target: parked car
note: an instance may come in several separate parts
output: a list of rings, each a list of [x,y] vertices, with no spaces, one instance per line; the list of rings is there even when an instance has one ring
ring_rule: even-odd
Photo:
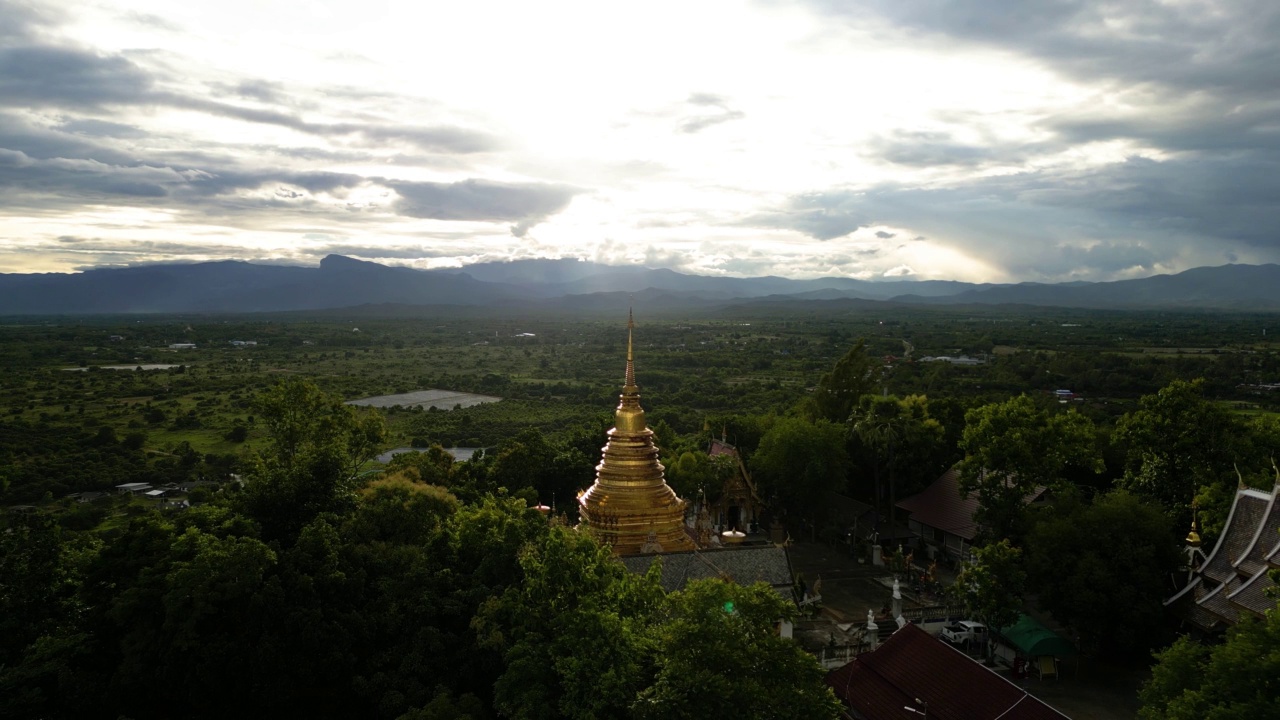
[[[987,629],[984,624],[969,620],[963,620],[944,627],[941,633],[942,638],[953,644],[959,644],[981,642],[987,640]]]

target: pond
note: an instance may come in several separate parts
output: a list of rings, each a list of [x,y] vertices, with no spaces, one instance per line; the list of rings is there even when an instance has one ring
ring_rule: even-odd
[[[439,410],[451,410],[458,406],[465,407],[501,401],[500,397],[444,390],[429,389],[413,392],[371,397],[348,401],[347,405],[386,408],[398,405],[406,408],[416,406],[426,408],[435,407]]]
[[[116,365],[96,366],[100,369],[105,370],[127,370],[131,371],[140,370],[166,370],[181,367],[181,365],[173,364],[136,364],[132,365]],[[80,372],[88,371],[91,368],[85,367],[73,367],[71,368],[62,368],[63,371]]]
[[[476,452],[482,448],[466,447],[453,447],[444,449],[459,462],[470,460]],[[424,452],[427,448],[404,447],[389,450],[377,456],[376,460],[381,463],[385,464],[390,462],[392,458],[396,455],[409,452]]]

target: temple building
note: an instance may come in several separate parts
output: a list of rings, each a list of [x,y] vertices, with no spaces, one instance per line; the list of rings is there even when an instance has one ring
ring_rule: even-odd
[[[726,479],[719,498],[709,506],[709,516],[715,524],[726,529],[752,533],[757,526],[763,506],[755,486],[735,446],[729,444],[723,436],[720,440],[712,440],[708,452],[709,457],[726,456],[731,458],[736,471]]]
[[[1200,551],[1200,539],[1194,524],[1187,538],[1188,574],[1186,585],[1163,604],[1199,631],[1213,632],[1235,624],[1244,616],[1262,617],[1267,610],[1276,607],[1276,601],[1267,594],[1275,587],[1269,572],[1280,567],[1280,476],[1276,484],[1269,493],[1242,486],[1238,489],[1225,526],[1215,546],[1207,556]]]
[[[695,549],[695,544],[686,529],[685,518],[686,503],[666,484],[664,468],[659,459],[659,452],[653,441],[653,432],[647,426],[635,378],[632,339],[634,320],[629,314],[627,352],[624,384],[615,415],[615,425],[609,431],[601,462],[597,466],[595,483],[578,497],[580,515],[586,528],[600,541],[611,546],[617,555],[649,554]]]

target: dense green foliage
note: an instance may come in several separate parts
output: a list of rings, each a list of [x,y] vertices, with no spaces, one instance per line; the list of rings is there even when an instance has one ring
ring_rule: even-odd
[[[965,566],[952,587],[952,595],[963,604],[969,615],[980,620],[993,630],[1010,626],[1017,621],[1026,588],[1027,574],[1023,566],[1021,550],[1003,539],[976,549],[973,562]]]
[[[755,607],[751,588],[695,587],[674,597],[654,592],[651,581],[626,575],[586,540],[549,526],[528,504],[548,504],[574,522],[576,492],[590,483],[623,378],[624,323],[486,315],[384,319],[370,313],[209,318],[95,318],[0,327],[0,492],[6,503],[36,507],[5,515],[0,558],[0,691],[10,716],[156,717],[296,714],[431,718],[519,715],[531,703],[552,714],[717,715],[726,697],[743,713],[779,715],[770,673],[798,688],[811,669],[762,639],[763,617],[706,613],[727,592],[739,607]],[[980,501],[985,538],[998,542],[966,587],[996,589],[972,608],[985,614],[1020,594],[1017,572],[1026,571],[1026,591],[1080,635],[1088,651],[1139,655],[1159,640],[1160,581],[1196,507],[1208,543],[1219,533],[1238,481],[1269,488],[1280,439],[1280,348],[1262,334],[1275,317],[989,308],[969,309],[825,306],[808,313],[760,305],[707,316],[648,319],[636,328],[637,374],[671,484],[685,497],[715,500],[737,461],[706,453],[712,437],[733,443],[769,506],[764,522],[782,518],[797,537],[842,538],[847,531],[827,513],[830,490],[866,501],[882,513],[959,461]],[[190,489],[191,511],[158,513],[158,502],[118,495],[82,504],[64,496],[133,482],[185,484],[203,479],[222,483]],[[499,395],[501,402],[454,408],[388,407],[383,414],[339,402],[428,388]],[[698,661],[681,653],[694,638],[708,641],[741,681],[701,675]],[[1021,497],[1033,486],[1047,485],[1056,508],[1027,511]],[[400,446],[419,448],[382,465],[369,461],[375,451]],[[444,447],[484,447],[470,462],[456,462]],[[982,359],[976,366],[924,359],[962,354]],[[796,705],[824,713],[821,693]],[[578,598],[548,596],[557,587],[581,588]],[[573,567],[545,567],[554,553]],[[698,694],[689,677],[718,691]]]
[[[1110,656],[1127,654],[1141,656],[1165,638],[1165,619],[1161,601],[1168,592],[1169,579],[1181,560],[1176,546],[1170,539],[1173,533],[1169,519],[1160,507],[1119,489],[1086,504],[1070,498],[1061,498],[1055,506],[1043,509],[1027,540],[1028,571],[1043,608],[1075,629],[1085,650],[1103,652]]]
[[[1272,609],[1263,620],[1249,618],[1230,629],[1224,642],[1212,647],[1186,636],[1179,638],[1172,646],[1157,654],[1151,678],[1143,687],[1139,695],[1144,705],[1139,716],[1144,720],[1247,720],[1276,717],[1280,699],[1280,610]]]
[[[826,506],[828,493],[844,489],[848,461],[844,450],[845,432],[842,426],[822,419],[812,422],[799,417],[779,418],[762,439],[753,459],[756,480],[761,492],[780,513],[812,523],[819,517]]]
[[[1025,532],[1026,500],[1036,489],[1057,483],[1067,465],[1082,465],[1096,471],[1104,469],[1095,447],[1092,423],[1085,416],[1074,412],[1052,413],[1040,407],[1028,396],[1021,395],[1005,402],[982,406],[968,411],[961,445],[966,454],[960,465],[960,487],[962,492],[976,492],[981,506],[976,517],[988,538],[1021,540]]]
[[[143,506],[127,506],[122,521],[79,531],[65,530],[48,513],[12,514],[0,540],[0,717],[290,717],[484,718],[493,710],[506,717],[667,717],[670,706],[756,704],[759,717],[835,717],[835,706],[817,662],[774,632],[774,624],[795,611],[769,588],[741,588],[716,581],[668,596],[653,576],[633,576],[588,536],[555,523],[501,486],[462,503],[443,486],[419,481],[424,470],[449,484],[456,473],[437,448],[363,482],[358,474],[382,431],[378,416],[358,413],[308,384],[294,381],[265,392],[255,406],[271,432],[250,460],[244,487],[226,486],[210,503],[166,518]],[[681,662],[707,665],[700,677],[716,681],[723,697],[706,698],[684,678]],[[494,459],[490,483],[528,466],[503,469],[503,457],[537,459],[539,451],[516,442]],[[704,611],[723,596],[742,607],[731,626]]]

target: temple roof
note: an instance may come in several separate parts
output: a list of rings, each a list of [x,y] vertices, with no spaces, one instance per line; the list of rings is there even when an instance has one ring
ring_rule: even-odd
[[[1272,494],[1245,488],[1238,491],[1223,532],[1201,569],[1201,573],[1220,583],[1237,574],[1233,566],[1246,556],[1247,552],[1255,543],[1260,524],[1267,514]]]
[[[979,507],[979,501],[975,492],[961,497],[959,467],[952,467],[919,493],[895,504],[899,509],[909,512],[911,520],[971,541],[977,535],[978,527],[973,518]],[[1045,491],[1046,487],[1038,486],[1023,499],[1028,503],[1035,502]]]
[[[1064,715],[997,674],[914,625],[908,624],[895,632],[877,649],[864,653],[848,664],[829,673],[825,679],[839,698],[859,716],[887,720],[919,720],[921,714],[907,709],[911,707],[922,709],[927,702],[927,717],[937,720],[1063,720]]]
[[[728,580],[741,585],[749,585],[759,581],[767,583],[789,600],[793,599],[791,590],[793,579],[789,558],[784,548],[771,545],[743,546],[665,553],[661,555],[630,555],[619,558],[629,570],[636,573],[643,573],[661,557],[661,584],[667,592],[680,590],[691,580],[717,578]]]
[[[1266,593],[1276,586],[1268,571],[1280,562],[1280,482],[1271,492],[1265,492],[1250,488],[1238,489],[1224,529],[1213,549],[1190,582],[1163,603],[1185,620],[1204,630],[1214,630],[1224,624],[1236,624],[1242,612],[1259,615],[1276,606],[1276,601]]]

